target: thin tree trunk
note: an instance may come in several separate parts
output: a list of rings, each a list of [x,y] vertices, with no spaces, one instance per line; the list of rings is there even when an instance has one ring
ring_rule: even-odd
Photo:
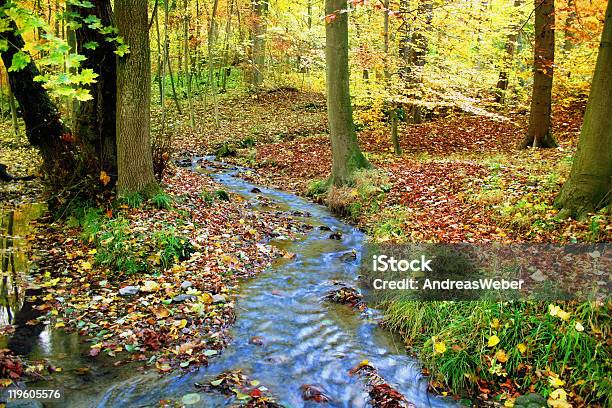
[[[326,79],[328,114],[333,160],[331,181],[334,186],[341,186],[350,183],[352,174],[356,169],[370,167],[369,163],[360,151],[353,120],[349,81],[348,46],[348,13],[339,11],[347,10],[347,0],[325,0],[325,10],[327,16],[335,15],[334,19],[326,22]]]
[[[409,80],[410,66],[411,33],[410,26],[408,22],[408,14],[410,10],[410,0],[400,0],[399,12],[402,17],[402,22],[398,30],[400,34],[399,45],[399,56],[402,61],[402,65],[400,69],[400,76],[404,81],[404,85],[407,85]]]
[[[195,128],[195,120],[194,115],[192,98],[191,91],[191,76],[190,72],[189,49],[189,25],[188,4],[188,0],[184,0],[184,37],[185,75],[187,95],[189,112],[190,124],[192,130],[196,129]]]
[[[136,193],[150,194],[158,188],[154,175],[151,148],[150,131],[151,70],[148,25],[148,0],[115,0],[116,23],[119,33],[130,48],[130,53],[117,59],[117,139],[118,161],[118,194],[125,195]]]
[[[8,90],[8,100],[11,116],[14,131],[16,136],[19,137],[20,135],[19,123],[18,121],[17,110],[15,100],[10,84],[9,83]]]
[[[211,14],[208,35],[208,64],[209,78],[208,78],[211,89],[214,113],[215,127],[219,127],[219,116],[217,94],[217,83],[214,77],[214,47],[216,40],[216,34],[217,30],[216,25],[216,17],[218,6],[218,0],[214,0],[213,6]]]
[[[557,207],[562,209],[562,215],[569,215],[578,218],[596,210],[610,205],[612,196],[612,2],[608,2],[601,42],[589,99],[577,151],[570,176],[555,203]]]
[[[515,21],[509,28],[510,32],[508,35],[505,47],[505,54],[503,59],[499,77],[496,87],[495,98],[496,103],[504,104],[509,83],[509,70],[512,65],[517,46],[518,34],[519,27]],[[522,5],[522,0],[514,0],[514,8],[517,9]]]
[[[575,0],[568,0],[567,5],[568,9],[568,13],[565,24],[564,31],[564,38],[563,49],[566,54],[570,52],[573,48],[576,41],[575,34],[573,30],[577,19],[577,14]]]
[[[252,13],[253,19],[251,37],[251,56],[252,62],[251,83],[251,87],[256,90],[262,87],[264,80],[265,58],[265,51],[266,43],[265,38],[267,29],[266,26],[266,16],[268,8],[268,0],[252,0]]]
[[[552,134],[551,119],[553,75],[554,71],[555,41],[554,25],[555,21],[554,10],[554,0],[534,0],[535,6],[535,29],[536,33],[534,51],[534,79],[529,126],[528,132],[521,145],[522,148],[535,147],[548,148],[557,146]]]
[[[172,70],[172,65],[170,57],[170,50],[169,27],[169,10],[168,1],[164,1],[164,50],[165,66],[167,67],[174,101],[179,115],[183,113],[181,108],[176,90],[174,78]]]

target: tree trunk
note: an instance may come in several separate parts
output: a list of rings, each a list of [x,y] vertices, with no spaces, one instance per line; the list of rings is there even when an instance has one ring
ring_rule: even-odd
[[[590,94],[579,143],[570,176],[555,203],[557,207],[562,209],[562,214],[572,216],[577,218],[601,208],[610,205],[612,192],[612,2],[608,2],[603,33]]]
[[[421,0],[418,5],[417,12],[420,19],[424,19],[425,25],[426,26],[414,29],[412,36],[408,59],[406,82],[406,87],[410,92],[412,97],[419,100],[422,96],[421,85],[423,81],[423,71],[426,61],[426,57],[428,45],[428,38],[425,32],[429,30],[433,17],[433,0]],[[418,104],[413,104],[410,108],[408,116],[412,123],[421,123],[423,120],[422,107]]]
[[[186,87],[188,104],[190,123],[191,130],[195,130],[195,122],[193,105],[192,98],[192,79],[190,69],[190,64],[189,35],[189,18],[188,0],[184,0],[184,29],[183,36],[185,59],[185,68]]]
[[[103,171],[112,179],[107,188],[115,185],[117,178],[116,116],[117,90],[117,71],[115,49],[113,44],[105,40],[105,36],[96,30],[84,25],[76,31],[78,53],[88,58],[82,64],[83,69],[92,69],[98,75],[97,82],[91,85],[90,91],[93,99],[89,101],[80,103],[75,123],[74,132],[89,153],[86,159],[89,168],[99,174]],[[87,16],[93,14],[99,18],[104,26],[113,26],[113,20],[112,9],[110,0],[94,0],[94,8],[79,8],[75,10],[82,16]],[[85,43],[96,41],[99,45],[93,50],[84,47]]]
[[[266,16],[268,8],[268,0],[252,0],[252,16],[253,20],[252,24],[251,41],[251,54],[252,63],[251,76],[251,87],[258,90],[263,84],[264,80],[265,58],[265,48],[266,44],[265,39],[267,29],[266,28]]]
[[[150,58],[147,0],[115,0],[116,23],[119,33],[124,39],[130,50],[129,54],[117,59],[117,140],[118,162],[118,194],[125,195],[136,193],[150,194],[158,188],[154,177],[150,136],[151,65]]]
[[[76,164],[72,149],[72,137],[68,132],[61,120],[59,111],[48,95],[42,84],[33,79],[41,74],[35,64],[31,61],[21,70],[8,72],[9,82],[12,91],[22,110],[22,117],[26,127],[26,134],[31,145],[39,149],[43,160],[43,169],[48,181],[53,189],[59,189],[71,185],[75,176]],[[12,64],[13,56],[23,48],[25,44],[14,21],[3,14],[0,17],[7,20],[8,28],[2,35],[10,45],[7,50],[1,53],[2,60],[8,71]],[[0,7],[6,6],[7,0],[0,0]]]
[[[410,69],[411,30],[408,21],[408,14],[410,11],[410,0],[400,0],[399,10],[402,17],[402,22],[398,30],[400,34],[399,45],[399,53],[402,63],[399,76],[404,80],[404,85],[408,84]]]
[[[504,104],[505,102],[506,93],[509,83],[509,76],[508,72],[512,64],[516,50],[519,31],[516,21],[509,27],[510,32],[508,35],[505,47],[505,54],[503,59],[499,77],[496,87],[495,98],[496,103]],[[517,9],[522,5],[522,0],[514,0],[514,8]]]
[[[570,52],[574,46],[576,40],[574,31],[574,27],[576,23],[577,18],[577,14],[575,0],[568,0],[567,4],[568,12],[565,24],[564,31],[564,38],[563,49],[566,54]]]
[[[360,168],[368,168],[370,164],[360,151],[353,121],[349,82],[348,45],[348,14],[340,11],[347,9],[347,0],[325,0],[326,16],[335,15],[333,20],[326,22],[326,78],[328,117],[332,148],[333,161],[331,181],[334,186],[341,186],[350,183],[353,171]]]
[[[535,6],[535,34],[536,32],[534,51],[534,78],[529,126],[527,134],[522,143],[521,148],[535,147],[548,148],[557,146],[552,134],[551,121],[553,74],[554,68],[555,42],[554,26],[555,22],[554,9],[554,0],[534,0]]]

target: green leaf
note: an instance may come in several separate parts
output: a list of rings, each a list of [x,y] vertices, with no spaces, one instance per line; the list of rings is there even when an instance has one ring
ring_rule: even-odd
[[[116,54],[120,57],[122,57],[129,53],[130,53],[129,48],[129,46],[125,44],[121,44],[114,52]]]
[[[0,39],[0,52],[4,52],[8,50],[8,41],[5,39]]]
[[[12,63],[10,69],[9,67],[9,72],[16,72],[21,70],[27,66],[31,61],[31,59],[30,55],[22,51],[19,51],[13,55]]]
[[[124,347],[127,352],[132,353],[136,350],[136,346],[131,344],[126,344]]]
[[[95,41],[90,41],[83,44],[83,48],[87,49],[94,50],[98,47],[99,43]]]
[[[205,352],[204,350],[204,355],[208,357],[211,356],[218,354],[218,351],[216,350],[206,350]]]

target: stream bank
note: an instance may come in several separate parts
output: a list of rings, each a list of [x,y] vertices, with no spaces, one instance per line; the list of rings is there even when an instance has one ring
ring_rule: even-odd
[[[50,381],[39,385],[62,386],[66,389],[66,399],[59,406],[90,407],[156,406],[161,401],[180,401],[183,396],[198,393],[200,397],[196,407],[227,406],[241,402],[234,397],[212,392],[199,392],[195,385],[209,382],[221,373],[238,369],[267,389],[281,405],[292,407],[312,406],[313,402],[304,400],[302,390],[305,385],[315,385],[323,389],[330,400],[326,406],[345,407],[369,407],[367,391],[360,379],[350,375],[349,371],[365,360],[373,365],[384,379],[418,407],[454,406],[454,402],[430,395],[427,391],[427,379],[422,376],[420,362],[406,354],[403,345],[393,336],[379,327],[376,312],[361,317],[348,307],[322,301],[323,297],[341,283],[356,285],[359,251],[365,239],[361,232],[332,216],[326,208],[308,202],[291,194],[255,186],[235,176],[240,169],[193,161],[193,170],[209,175],[214,181],[263,218],[287,216],[297,225],[307,224],[300,238],[278,233],[269,243],[283,253],[292,255],[280,258],[258,276],[239,285],[235,302],[236,322],[229,331],[232,340],[221,356],[209,359],[209,365],[160,376],[155,370],[136,371],[134,363],[117,366],[103,364],[107,356],[99,355],[94,363],[87,344],[83,344],[75,334],[65,336],[62,330],[49,329],[46,344],[40,340],[30,355],[44,357],[52,364],[61,364],[62,371]],[[85,375],[76,375],[78,367],[89,367]],[[355,251],[357,258],[349,261],[343,255]],[[330,228],[338,239],[331,239]]]

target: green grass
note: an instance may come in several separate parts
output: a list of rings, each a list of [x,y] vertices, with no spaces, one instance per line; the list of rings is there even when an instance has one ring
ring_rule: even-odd
[[[150,200],[154,207],[167,210],[171,209],[173,201],[171,197],[167,194],[163,192],[158,192],[158,193],[152,196]]]
[[[537,392],[547,396],[554,389],[549,382],[550,372],[555,373],[566,382],[566,389],[571,389],[588,402],[606,402],[607,396],[612,395],[612,384],[609,376],[611,360],[610,350],[605,341],[610,333],[610,305],[598,306],[591,302],[560,305],[571,314],[567,321],[550,315],[547,303],[529,302],[432,302],[416,301],[401,297],[382,301],[381,306],[385,314],[384,324],[389,328],[400,333],[408,344],[418,351],[419,356],[434,378],[446,384],[455,394],[476,394],[478,390],[476,379],[484,379],[495,387],[509,378],[517,382],[522,393],[527,393],[532,385]],[[436,352],[433,345],[437,342],[443,342],[447,349],[442,353]],[[495,334],[501,341],[493,347],[488,347],[488,339]],[[507,361],[500,361],[496,356],[500,349],[507,355]],[[578,321],[584,326],[585,331],[578,331],[575,326]],[[519,345],[526,345],[526,350],[522,353]]]

